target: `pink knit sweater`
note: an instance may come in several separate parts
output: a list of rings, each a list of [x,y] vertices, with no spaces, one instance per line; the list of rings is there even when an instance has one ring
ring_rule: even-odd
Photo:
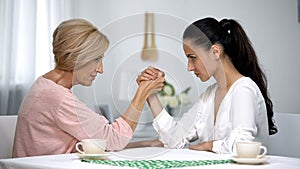
[[[133,132],[128,124],[121,118],[116,119],[111,125],[105,117],[97,114],[90,109],[75,97],[70,90],[49,80],[42,77],[39,77],[36,81],[27,95],[24,99],[19,111],[15,137],[13,157],[18,157],[42,155],[58,154],[75,152],[74,145],[82,139],[91,138],[103,138],[107,140],[107,150],[111,151],[123,149],[128,143],[132,137]]]

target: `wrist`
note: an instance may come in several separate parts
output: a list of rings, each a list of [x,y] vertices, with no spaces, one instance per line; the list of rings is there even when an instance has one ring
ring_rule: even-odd
[[[139,111],[142,111],[143,108],[145,103],[148,96],[141,88],[138,88],[138,89],[134,97],[131,102],[131,104],[133,107]]]
[[[206,144],[205,148],[206,146],[206,150],[211,151],[212,151],[213,145],[213,141],[209,141],[204,144]]]
[[[154,99],[155,97],[156,99],[157,93],[152,93],[147,97],[147,101],[150,101]]]

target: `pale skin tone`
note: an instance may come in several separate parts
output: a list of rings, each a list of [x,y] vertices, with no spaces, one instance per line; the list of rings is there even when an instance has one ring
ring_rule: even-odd
[[[89,62],[80,68],[77,68],[73,71],[66,71],[55,68],[42,76],[68,89],[72,89],[72,86],[80,84],[86,86],[90,86],[95,79],[98,74],[103,74],[103,69],[102,58],[99,57]],[[128,108],[125,112],[121,117],[127,122],[133,131],[135,130],[138,121],[142,110],[147,98],[153,93],[162,89],[164,80],[164,76],[150,81],[145,81],[140,84],[133,99],[132,99],[131,103]]]
[[[208,80],[212,77],[216,80],[218,86],[217,90],[215,94],[214,109],[214,122],[215,124],[218,113],[219,107],[224,97],[227,93],[233,83],[237,80],[243,76],[236,69],[230,60],[228,56],[224,54],[222,46],[218,44],[213,44],[209,50],[203,50],[205,49],[194,44],[192,40],[188,39],[184,40],[183,48],[188,61],[187,67],[188,71],[194,72],[195,76],[204,82]],[[160,77],[160,70],[152,67],[150,67],[145,70],[142,73],[137,79],[138,84],[144,81],[151,80],[155,79]],[[162,111],[163,107],[160,103],[157,94],[153,94],[148,97],[147,101],[151,109],[155,118]],[[204,151],[212,151],[213,143],[214,140],[211,141],[200,143],[196,145],[190,146],[189,149]]]

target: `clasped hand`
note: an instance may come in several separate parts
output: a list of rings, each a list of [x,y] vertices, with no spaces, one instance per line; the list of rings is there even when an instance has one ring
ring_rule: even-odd
[[[153,89],[152,92],[153,93],[157,92],[158,91],[162,90],[162,89],[164,85],[165,77],[164,79],[165,74],[160,70],[156,68],[150,66],[141,72],[139,76],[137,77],[136,81],[140,87],[143,86],[147,89],[148,88]]]

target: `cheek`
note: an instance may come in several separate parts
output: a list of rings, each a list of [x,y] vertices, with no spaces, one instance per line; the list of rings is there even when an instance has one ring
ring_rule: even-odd
[[[88,76],[89,75],[94,74],[94,71],[95,73],[97,69],[97,65],[96,67],[94,63],[93,65],[91,65],[87,67],[86,68],[83,73],[83,75]]]
[[[80,69],[82,70],[76,71],[73,75],[75,80],[79,82],[82,82],[88,79],[91,73],[90,74],[90,70],[84,69]]]
[[[203,83],[204,82],[205,82],[210,79],[210,73],[208,71],[206,66],[201,62],[200,61],[197,65],[197,68],[196,68],[200,75],[199,77]]]
[[[196,69],[200,72],[202,73],[207,72],[206,68],[202,61],[203,60],[199,60],[195,65]]]

